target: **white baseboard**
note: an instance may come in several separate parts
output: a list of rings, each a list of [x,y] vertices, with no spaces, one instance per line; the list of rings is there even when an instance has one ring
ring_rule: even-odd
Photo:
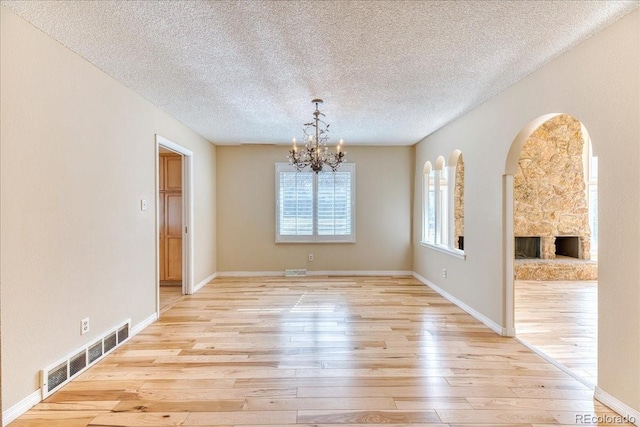
[[[158,313],[154,313],[145,319],[141,322],[131,328],[130,334],[130,338],[136,335],[148,326],[155,322],[158,318]]]
[[[380,270],[374,271],[352,270],[340,270],[318,271],[311,271],[307,270],[307,276],[412,276],[413,271],[398,271]],[[256,277],[263,276],[267,277],[280,276],[284,276],[284,270],[282,271],[238,271],[218,272],[216,277]]]
[[[517,337],[514,337],[515,340],[519,342],[530,350],[538,355],[568,375],[572,377],[584,385],[592,390],[594,390],[595,385],[589,380],[578,375],[572,370],[563,365],[542,351],[538,348],[524,341]]]
[[[479,312],[457,298],[453,296],[417,273],[413,272],[413,276],[420,281],[457,306],[475,318],[501,336],[507,336],[507,330]]]
[[[515,327],[511,327],[513,328],[502,328],[503,332],[502,336],[509,337],[516,337],[516,331]]]
[[[211,282],[213,280],[218,276],[218,273],[214,273],[209,276],[197,284],[193,287],[193,293],[195,293],[207,284]]]
[[[2,412],[2,426],[5,426],[16,419],[42,400],[42,389],[39,389],[30,394],[13,406]],[[147,318],[130,329],[129,336],[127,340],[134,336],[158,319],[157,313],[154,313]],[[69,354],[74,354],[78,352],[77,350]]]
[[[401,271],[379,270],[375,271],[359,270],[330,270],[328,271],[307,271],[307,276],[412,276],[412,271]]]
[[[6,426],[13,421],[26,412],[41,401],[41,389],[38,389],[11,407],[6,410],[2,412],[2,426]]]
[[[626,419],[626,421],[640,427],[640,411],[633,408],[614,397],[597,386],[595,389],[594,398],[603,404],[616,412]]]
[[[263,276],[267,277],[280,276],[284,276],[284,270],[282,271],[237,271],[217,272],[217,277],[258,277]]]
[[[350,271],[307,271],[308,276],[410,276],[414,277],[497,333],[503,336],[514,336],[516,331],[509,331],[429,281],[417,273],[409,271]],[[640,411],[631,407],[599,388],[595,386],[594,398],[618,413],[636,426],[640,426]],[[2,412],[2,426],[6,426],[41,401],[42,391],[38,389],[11,407]],[[198,290],[217,277],[243,277],[266,276],[284,276],[284,271],[253,272],[243,271],[221,272],[212,274],[194,287],[194,292]],[[158,319],[158,314],[154,313],[144,320],[131,328],[130,337],[134,336],[153,323]],[[559,366],[564,371],[565,369]]]

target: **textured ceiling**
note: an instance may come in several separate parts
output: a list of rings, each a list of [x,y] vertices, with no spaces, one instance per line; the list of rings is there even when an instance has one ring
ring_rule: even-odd
[[[323,109],[331,126],[334,141],[343,137],[347,144],[388,145],[408,145],[413,144],[501,91],[639,6],[639,1],[504,1],[1,1],[6,6],[101,69],[216,144],[261,143],[286,143],[301,134],[302,124],[312,119],[312,97],[324,98]]]

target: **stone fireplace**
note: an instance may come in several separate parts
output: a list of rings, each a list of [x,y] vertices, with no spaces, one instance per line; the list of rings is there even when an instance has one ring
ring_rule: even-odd
[[[540,237],[520,236],[515,236],[515,259],[539,259],[541,254],[540,251]]]
[[[581,122],[567,115],[559,115],[540,126],[529,138],[523,147],[519,161],[518,171],[514,178],[514,205],[515,265],[516,279],[529,280],[593,280],[597,278],[596,263],[590,261],[590,230],[588,220],[588,208],[585,187],[583,152],[584,144]]]
[[[562,256],[573,258],[581,259],[580,242],[580,237],[576,236],[558,236],[555,240],[555,257]]]

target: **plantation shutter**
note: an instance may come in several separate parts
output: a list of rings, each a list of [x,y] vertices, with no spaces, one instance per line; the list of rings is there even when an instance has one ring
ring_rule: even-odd
[[[343,164],[338,172],[321,172],[317,174],[310,171],[297,171],[292,165],[284,163],[276,163],[276,242],[355,242],[354,202],[355,194],[355,164]]]
[[[318,175],[318,196],[317,207],[318,235],[351,235],[351,172],[323,172]]]
[[[297,172],[281,171],[279,174],[279,229],[279,234],[284,235],[296,235],[313,236],[313,174],[309,173],[301,173]]]

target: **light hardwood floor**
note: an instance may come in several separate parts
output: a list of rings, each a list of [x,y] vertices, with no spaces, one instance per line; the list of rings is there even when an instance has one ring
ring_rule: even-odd
[[[516,332],[519,338],[534,346],[544,353],[569,369],[574,373],[595,385],[597,381],[597,281],[558,281],[552,282],[530,281],[516,281],[515,286],[515,309]]]
[[[217,279],[192,296],[186,296],[165,312],[161,319],[42,403],[14,422],[11,426],[265,426],[426,426],[519,426],[576,425],[576,416],[616,415],[592,398],[592,391],[512,339],[499,336],[413,278],[366,277]]]
[[[179,284],[175,285],[160,285],[160,312],[162,313],[168,309],[183,298],[182,290],[182,286]]]

